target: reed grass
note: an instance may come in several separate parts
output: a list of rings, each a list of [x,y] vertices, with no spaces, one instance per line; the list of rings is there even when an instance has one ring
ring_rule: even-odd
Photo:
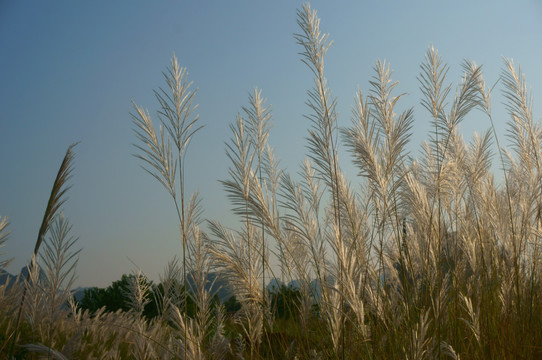
[[[194,102],[196,92],[174,56],[165,76],[168,90],[156,90],[160,128],[156,128],[148,112],[135,104],[133,117],[139,158],[145,168],[170,194],[178,216],[183,258],[168,263],[157,287],[152,287],[140,272],[134,277],[127,293],[131,308],[129,312],[84,311],[67,295],[78,252],[71,250],[75,241],[62,217],[46,217],[50,235],[38,261],[47,267],[47,285],[41,284],[36,266],[25,283],[0,287],[0,332],[9,335],[1,338],[0,355],[8,354],[6,343],[15,341],[19,358],[38,352],[51,358],[310,359],[529,359],[542,357],[542,264],[540,260],[542,231],[542,127],[534,119],[532,102],[523,73],[508,59],[498,81],[508,114],[508,150],[498,138],[492,113],[493,89],[486,88],[482,66],[465,60],[457,86],[448,79],[448,66],[431,45],[420,67],[421,108],[431,120],[431,130],[417,160],[409,153],[409,141],[415,122],[414,106],[398,113],[397,108],[406,101],[388,63],[377,61],[367,92],[356,92],[349,126],[340,128],[335,99],[325,77],[324,59],[333,42],[321,30],[318,15],[306,4],[298,13],[299,34],[293,35],[301,50],[301,59],[314,77],[314,87],[307,92],[307,156],[296,175],[282,171],[269,142],[273,114],[260,89],[255,89],[230,128],[232,134],[225,151],[230,167],[228,178],[220,180],[240,221],[237,229],[229,229],[216,220],[204,222],[197,193],[189,201],[184,192],[184,162],[187,146],[200,127]],[[213,304],[209,275],[218,271],[233,288],[241,308],[231,314]],[[461,123],[475,117],[487,118],[487,130],[466,143],[460,130]],[[344,145],[359,176],[348,180],[340,167],[339,147]],[[25,291],[21,336],[13,336],[18,325],[13,312]],[[269,290],[265,283],[271,279],[298,283],[296,289]],[[157,317],[146,318],[142,309],[152,298],[157,304]],[[7,240],[7,220],[0,221],[0,247]],[[188,297],[195,304],[192,313],[187,311]],[[280,312],[277,304],[289,304],[288,311]],[[504,172],[492,173],[495,161]]]
[[[4,247],[9,235],[7,228],[9,224],[7,217],[4,217],[0,218],[0,248]],[[4,260],[0,260],[0,270],[8,266],[12,259],[2,259]],[[5,253],[0,253],[1,256],[5,255]]]

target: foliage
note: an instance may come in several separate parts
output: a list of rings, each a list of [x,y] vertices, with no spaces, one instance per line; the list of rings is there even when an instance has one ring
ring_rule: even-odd
[[[123,274],[121,279],[113,282],[111,285],[104,289],[104,288],[93,287],[85,290],[84,295],[80,302],[81,309],[90,311],[93,313],[104,306],[107,312],[115,312],[119,310],[126,311],[130,310],[127,299],[125,295],[127,291],[129,281],[131,275]]]
[[[275,291],[270,293],[271,303],[271,307],[273,314],[276,319],[288,319],[292,318],[297,320],[299,316],[299,310],[302,295],[300,290],[288,286],[282,285]]]

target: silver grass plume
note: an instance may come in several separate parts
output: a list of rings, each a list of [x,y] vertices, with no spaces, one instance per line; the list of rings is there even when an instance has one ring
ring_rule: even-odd
[[[307,104],[312,112],[305,117],[311,121],[312,126],[309,130],[308,145],[309,152],[308,156],[313,160],[316,166],[317,173],[329,188],[332,201],[332,217],[335,227],[338,231],[338,238],[342,240],[342,230],[340,208],[341,208],[339,183],[340,171],[338,161],[338,142],[337,113],[336,109],[337,101],[332,95],[324,75],[324,58],[332,42],[328,40],[328,35],[320,33],[320,20],[317,16],[316,11],[312,10],[309,4],[304,4],[302,9],[297,14],[297,22],[302,32],[294,35],[297,42],[302,48],[302,62],[308,66],[314,76],[314,87],[308,91],[308,99]],[[343,335],[341,340],[342,356],[344,358],[345,339]],[[342,330],[344,327],[344,318],[340,319]],[[338,273],[340,284],[342,280],[342,273]],[[339,264],[338,269],[343,268],[343,264]],[[337,262],[343,260],[337,257]]]
[[[541,215],[542,191],[541,183],[542,179],[542,128],[539,123],[535,122],[532,111],[532,98],[527,89],[525,77],[520,68],[516,69],[512,60],[505,60],[505,67],[500,78],[504,86],[505,106],[510,116],[508,135],[515,155],[507,154],[509,163],[508,180],[511,191],[507,186],[507,193],[510,210],[510,225],[512,233],[505,245],[512,259],[516,312],[521,313],[522,279],[528,280],[532,285],[534,281],[534,274],[531,270],[536,268],[535,262],[530,262],[527,253],[538,254],[540,250],[539,241],[529,241],[537,236],[536,231],[539,227]],[[531,284],[530,299],[532,300],[533,293]]]
[[[185,287],[184,294],[184,316],[187,316],[187,293],[186,289],[187,277],[188,240],[190,224],[186,214],[184,180],[185,172],[184,165],[187,148],[194,134],[202,128],[198,122],[198,115],[193,114],[198,107],[193,103],[197,90],[191,90],[192,82],[189,82],[186,68],[180,67],[175,55],[173,55],[170,66],[164,76],[167,86],[166,90],[162,88],[153,92],[160,106],[157,114],[161,125],[158,132],[156,131],[150,115],[134,103],[135,113],[131,115],[135,126],[134,131],[139,142],[136,147],[141,153],[134,155],[143,161],[143,168],[164,186],[172,198],[178,218],[182,244],[183,258],[182,267]],[[188,349],[185,342],[185,358]],[[182,322],[187,324],[187,318]],[[189,337],[186,332],[184,338]]]
[[[210,221],[209,226],[216,239],[211,249],[217,267],[224,275],[229,284],[233,287],[242,307],[238,317],[240,323],[250,342],[251,354],[260,343],[261,339],[264,315],[261,305],[263,298],[262,288],[259,283],[261,278],[262,264],[259,250],[254,245],[251,240],[258,236],[252,227],[248,231],[234,233],[228,230],[218,223]]]
[[[264,165],[264,155],[273,155],[268,145],[268,140],[271,123],[271,111],[269,106],[265,106],[266,99],[262,98],[260,89],[255,88],[253,93],[249,97],[250,106],[247,108],[243,106],[243,110],[248,118],[249,122],[250,136],[250,140],[253,145],[257,161],[255,172],[258,178],[258,185],[262,188],[268,188],[264,183],[262,172]],[[266,284],[265,277],[268,252],[266,251],[265,234],[265,225],[262,217],[260,223],[261,230],[262,252],[262,284],[263,302],[262,306],[266,306],[265,288]]]
[[[71,289],[76,277],[76,269],[78,261],[78,257],[81,250],[74,250],[78,238],[72,235],[72,226],[62,214],[59,214],[52,225],[50,232],[50,236],[45,239],[41,257],[42,268],[44,269],[46,278],[44,283],[41,288],[43,292],[47,322],[44,327],[48,329],[48,340],[50,343],[55,336],[56,325],[54,326],[66,313],[65,305],[71,296]]]
[[[10,232],[6,230],[9,223],[6,217],[0,217],[0,249],[5,246],[6,241],[7,241],[9,233]],[[0,260],[0,270],[8,266],[12,260],[13,259],[8,259],[4,260]],[[4,253],[0,253],[0,256],[6,254]]]
[[[174,306],[180,306],[183,300],[181,296],[183,292],[182,285],[182,269],[180,268],[178,258],[175,257],[169,261],[159,278],[161,286],[152,289],[152,294],[155,302],[157,305],[160,319],[164,324],[168,321],[172,313]]]
[[[142,316],[145,306],[150,302],[149,295],[151,284],[147,279],[145,275],[140,270],[139,269],[128,278],[128,286],[125,292],[125,296],[127,300],[129,306],[131,310],[135,312],[138,316]]]
[[[196,226],[194,226],[191,245],[191,257],[189,263],[190,275],[192,280],[188,287],[191,296],[196,306],[196,312],[194,318],[194,337],[196,341],[196,346],[199,346],[204,353],[209,344],[207,340],[209,339],[212,331],[212,327],[214,323],[213,318],[212,300],[214,294],[210,292],[214,287],[214,282],[216,278],[211,282],[210,277],[211,267],[212,261],[209,246],[209,241],[205,233]]]
[[[35,262],[37,258],[38,252],[45,236],[54,220],[58,211],[67,199],[66,192],[71,187],[67,184],[72,175],[73,168],[72,163],[74,156],[73,149],[78,143],[73,143],[68,148],[56,176],[46,208],[38,234],[31,261],[26,282],[28,282],[35,266]],[[22,296],[20,305],[17,314],[15,328],[10,349],[10,356],[12,354],[20,323],[27,290],[25,286]]]

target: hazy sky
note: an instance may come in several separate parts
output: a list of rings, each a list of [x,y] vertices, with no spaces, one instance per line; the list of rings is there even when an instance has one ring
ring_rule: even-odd
[[[187,191],[200,190],[206,217],[234,225],[229,203],[217,180],[227,178],[228,163],[223,146],[230,136],[229,127],[254,87],[259,87],[273,109],[274,126],[270,138],[283,167],[294,173],[304,158],[307,121],[306,91],[312,86],[311,73],[299,60],[300,49],[292,35],[297,31],[296,12],[302,1],[31,1],[0,0],[0,215],[9,217],[11,233],[5,250],[15,259],[8,270],[15,273],[29,260],[54,178],[68,145],[77,141],[75,169],[63,214],[72,222],[81,252],[76,285],[104,287],[135,268],[132,261],[154,280],[174,254],[181,255],[179,235],[173,204],[163,188],[140,168],[140,162],[133,156],[135,139],[131,122],[132,100],[155,114],[156,104],[152,90],[164,85],[162,74],[174,51],[199,91],[196,98],[201,122],[206,127],[193,138],[187,157],[186,171]],[[333,93],[338,97],[341,126],[348,126],[355,92],[359,88],[366,92],[376,59],[387,60],[395,72],[393,78],[399,81],[397,93],[407,93],[400,103],[401,110],[414,105],[416,119],[411,148],[415,156],[428,131],[428,119],[421,107],[417,76],[428,47],[433,43],[450,67],[449,80],[458,83],[463,58],[483,64],[487,84],[495,84],[503,66],[502,57],[509,57],[522,66],[535,101],[535,119],[541,120],[536,100],[542,97],[542,3],[538,1],[489,1],[316,1],[312,3],[321,18],[321,29],[335,39],[326,59],[326,75]],[[499,85],[493,96],[494,118],[504,143],[507,117],[501,104],[502,98]],[[466,139],[475,130],[484,131],[489,121],[479,112],[473,112],[462,125]],[[341,152],[341,164],[349,174],[355,175],[348,153]],[[357,179],[353,175],[350,180],[355,186]]]

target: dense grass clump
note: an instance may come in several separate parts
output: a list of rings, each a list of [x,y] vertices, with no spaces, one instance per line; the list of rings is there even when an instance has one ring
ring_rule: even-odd
[[[0,286],[0,358],[10,354],[29,359],[37,352],[55,358],[296,359],[435,359],[529,359],[542,357],[542,128],[535,121],[523,73],[507,60],[499,82],[510,118],[508,129],[509,150],[501,146],[493,125],[491,92],[485,85],[481,66],[467,60],[463,65],[463,76],[454,88],[447,80],[448,68],[434,48],[428,49],[418,77],[422,95],[421,103],[431,120],[431,129],[419,159],[413,159],[407,150],[415,115],[412,108],[396,113],[401,96],[394,93],[398,83],[393,81],[388,63],[377,61],[368,91],[357,94],[349,127],[339,128],[335,99],[325,78],[324,59],[331,42],[320,30],[316,13],[307,4],[298,13],[299,33],[294,36],[300,47],[302,59],[314,76],[314,86],[308,93],[306,118],[310,121],[306,159],[296,177],[281,170],[268,140],[273,115],[260,90],[255,89],[231,127],[232,135],[225,152],[231,164],[228,178],[220,180],[240,221],[235,231],[216,221],[203,222],[197,194],[189,198],[184,190],[184,158],[190,141],[200,127],[187,71],[174,58],[166,75],[167,89],[156,91],[160,126],[156,128],[150,114],[135,104],[133,117],[139,157],[147,170],[170,193],[178,216],[183,255],[168,264],[156,287],[138,273],[123,279],[123,307],[84,307],[70,299],[68,290],[74,267],[73,239],[65,219],[53,213],[48,220],[48,235],[40,262],[46,269],[46,279],[40,279],[37,266],[31,265],[27,281]],[[472,112],[487,120],[488,130],[465,143],[458,127]],[[345,178],[337,151],[340,145],[346,146],[359,173],[356,188]],[[210,280],[216,272],[233,290],[234,297],[220,305]],[[0,247],[7,239],[7,219],[0,219]],[[493,174],[494,161],[504,172]],[[16,316],[18,308],[22,315],[20,323]]]

